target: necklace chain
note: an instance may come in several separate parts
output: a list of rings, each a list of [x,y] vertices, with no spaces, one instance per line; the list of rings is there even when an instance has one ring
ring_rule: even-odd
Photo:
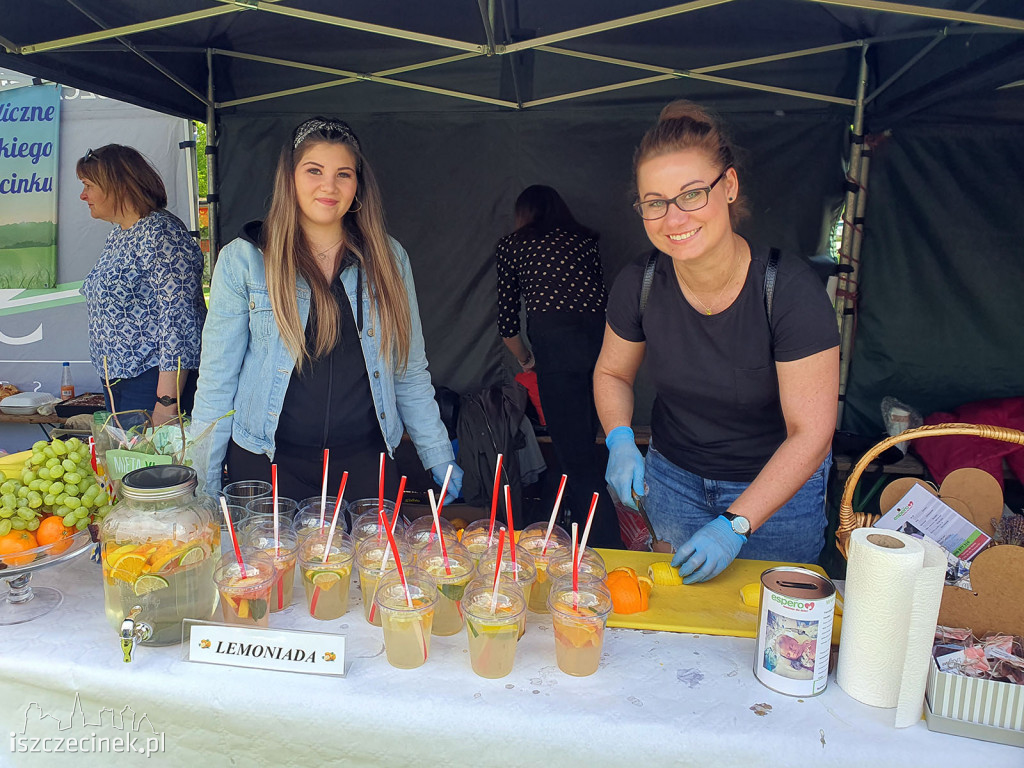
[[[324,260],[327,258],[327,254],[337,246],[344,241],[344,234],[339,240],[324,249],[319,251],[315,253],[317,259]]]
[[[728,279],[716,297],[710,305],[704,303],[694,290],[690,287],[681,274],[676,273],[683,285],[691,294],[701,306],[708,317],[713,314],[712,307],[718,303],[733,280],[738,269],[741,259],[737,257],[733,268]]]

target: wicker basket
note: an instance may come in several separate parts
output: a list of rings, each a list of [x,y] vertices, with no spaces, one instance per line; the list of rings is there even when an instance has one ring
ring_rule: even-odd
[[[890,447],[902,442],[924,437],[963,435],[987,438],[1024,446],[1024,432],[1009,428],[993,426],[962,423],[948,423],[913,428],[881,441],[866,452],[853,468],[845,484],[840,506],[839,525],[836,534],[836,545],[843,557],[847,557],[847,548],[850,535],[854,529],[873,525],[880,516],[873,514],[853,512],[852,503],[853,494],[861,475],[868,465],[884,451]]]

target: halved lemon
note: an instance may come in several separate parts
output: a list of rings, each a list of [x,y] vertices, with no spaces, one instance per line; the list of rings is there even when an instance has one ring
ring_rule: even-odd
[[[671,563],[666,561],[652,563],[648,569],[648,576],[654,585],[665,586],[678,586],[684,583],[676,568],[672,567]]]

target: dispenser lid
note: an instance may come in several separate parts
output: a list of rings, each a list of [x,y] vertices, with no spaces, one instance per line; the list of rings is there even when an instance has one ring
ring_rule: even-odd
[[[178,465],[159,465],[132,470],[121,479],[121,495],[127,498],[143,500],[163,500],[172,498],[194,491],[198,483],[196,471],[190,467]]]

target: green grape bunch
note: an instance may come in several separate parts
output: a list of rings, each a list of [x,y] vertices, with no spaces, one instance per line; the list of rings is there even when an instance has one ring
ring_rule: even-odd
[[[32,447],[32,455],[25,463],[19,478],[6,479],[0,485],[0,537],[14,530],[36,531],[43,517],[50,515],[60,516],[65,526],[83,530],[93,523],[98,523],[112,508],[107,492],[98,482],[92,469],[89,447],[76,437],[66,440],[38,441]]]

